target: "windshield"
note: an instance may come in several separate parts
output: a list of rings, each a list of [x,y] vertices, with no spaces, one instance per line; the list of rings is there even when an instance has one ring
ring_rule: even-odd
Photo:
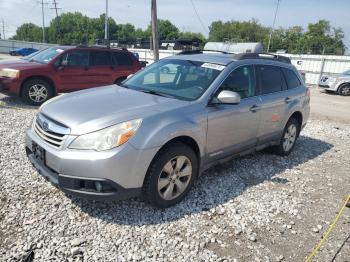
[[[33,61],[38,63],[47,64],[58,55],[64,51],[64,49],[56,47],[51,47],[36,54],[29,59],[29,61]]]
[[[189,101],[198,99],[208,88],[224,68],[224,66],[213,64],[186,60],[164,59],[147,67],[123,83],[122,86],[132,89],[154,94],[168,96],[183,100],[187,100]]]
[[[346,70],[348,71],[343,72],[344,75],[350,75],[350,70]]]
[[[40,50],[33,53],[29,55],[25,56],[19,59],[25,60],[29,60],[33,57],[37,55],[39,53],[47,49],[42,49],[44,50]]]

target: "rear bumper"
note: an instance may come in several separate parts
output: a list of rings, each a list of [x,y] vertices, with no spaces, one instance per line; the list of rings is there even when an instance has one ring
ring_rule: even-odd
[[[33,152],[32,153],[28,147],[26,147],[26,152],[29,160],[36,169],[44,178],[50,182],[56,187],[68,194],[77,196],[92,200],[103,201],[108,201],[128,199],[134,197],[141,195],[141,188],[135,188],[127,189],[110,180],[101,178],[91,178],[71,176],[59,174],[49,168],[35,158]],[[98,189],[97,184],[101,185],[100,191]]]

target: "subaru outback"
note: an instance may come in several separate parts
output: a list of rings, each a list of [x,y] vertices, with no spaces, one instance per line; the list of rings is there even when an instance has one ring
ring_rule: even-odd
[[[119,84],[67,94],[55,98],[42,105],[26,135],[26,150],[30,161],[41,174],[66,193],[97,200],[118,200],[137,196],[141,196],[157,207],[168,207],[177,203],[183,199],[192,187],[197,177],[205,170],[214,165],[230,159],[270,147],[279,155],[285,156],[291,153],[299,135],[309,116],[309,91],[295,67],[291,64],[289,59],[278,56],[261,54],[249,54],[233,55],[202,52],[204,53],[180,55],[163,59],[151,65]]]

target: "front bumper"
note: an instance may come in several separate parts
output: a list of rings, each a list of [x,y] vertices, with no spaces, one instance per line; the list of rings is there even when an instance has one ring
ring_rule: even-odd
[[[2,93],[10,95],[14,95],[19,96],[20,92],[20,81],[16,79],[1,77],[0,78],[0,93]]]
[[[106,200],[120,200],[140,195],[143,183],[148,167],[152,160],[158,149],[141,150],[137,150],[128,143],[109,151],[101,152],[65,149],[57,149],[41,140],[32,129],[28,129],[26,137],[26,150],[29,160],[38,171],[42,175],[53,184],[66,193],[90,199],[105,201]],[[39,161],[34,155],[32,146],[34,142],[45,150],[45,162]],[[96,181],[102,185],[102,190],[98,190]]]
[[[318,86],[320,89],[332,91],[337,91],[337,85],[335,84],[330,84],[332,85],[326,84],[319,84]]]

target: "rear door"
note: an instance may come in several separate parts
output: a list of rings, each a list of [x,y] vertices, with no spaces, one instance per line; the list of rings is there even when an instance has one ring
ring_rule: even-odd
[[[135,73],[138,70],[135,67],[133,58],[132,58],[130,53],[118,51],[112,51],[113,56],[115,64],[114,77],[115,80],[122,78],[125,78],[131,74]]]
[[[111,52],[107,50],[99,51],[100,50],[96,50],[94,51],[90,51],[90,56],[89,77],[91,82],[95,87],[100,86],[113,84],[114,82],[114,73],[115,67]]]
[[[89,54],[89,52],[85,50],[72,50],[62,55],[60,59],[57,62],[56,76],[58,81],[58,85],[57,87],[60,92],[74,91],[89,87],[91,86],[88,79]]]
[[[257,65],[256,70],[258,78],[260,99],[262,103],[261,117],[258,134],[259,144],[263,144],[273,139],[279,139],[280,133],[283,129],[282,125],[287,109],[288,100],[286,100],[287,96],[287,85],[281,69],[280,67],[271,65]]]

